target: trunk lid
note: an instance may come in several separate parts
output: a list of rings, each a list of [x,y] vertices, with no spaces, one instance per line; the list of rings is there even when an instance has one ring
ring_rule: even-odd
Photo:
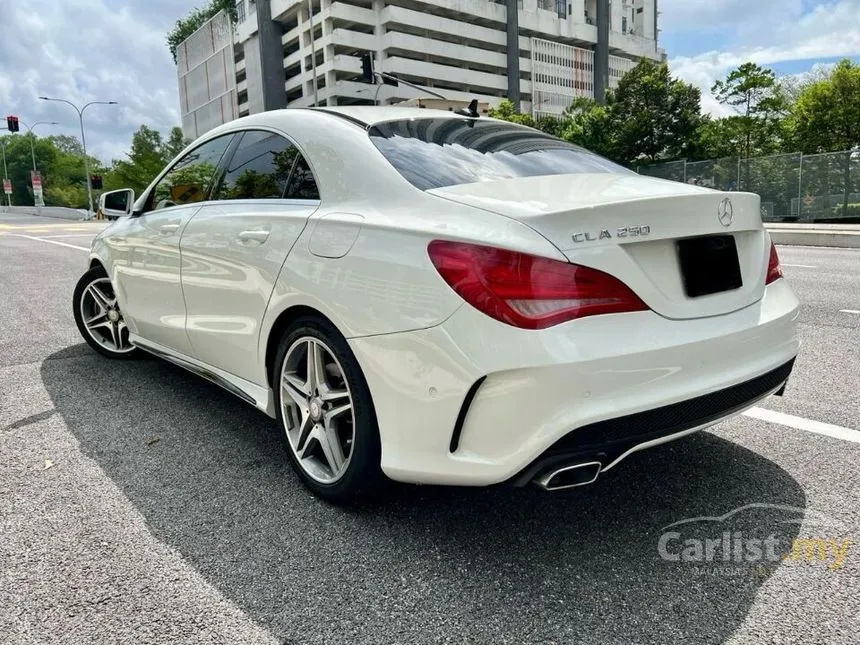
[[[552,242],[571,262],[605,271],[626,283],[657,313],[671,319],[690,319],[727,314],[753,304],[763,298],[769,253],[769,239],[762,225],[759,196],[747,193],[724,192],[636,175],[598,173],[533,177],[453,186],[427,191],[438,197],[497,213],[524,223]]]

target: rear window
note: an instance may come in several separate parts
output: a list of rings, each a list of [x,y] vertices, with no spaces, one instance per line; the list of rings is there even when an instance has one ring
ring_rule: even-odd
[[[421,118],[384,122],[369,129],[370,139],[391,164],[411,183],[422,190],[474,183],[525,177],[589,173],[628,173],[632,172],[584,149],[533,129],[492,120],[445,118]]]

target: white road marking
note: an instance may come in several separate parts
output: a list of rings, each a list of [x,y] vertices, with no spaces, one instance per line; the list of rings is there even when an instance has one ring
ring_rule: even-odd
[[[51,235],[40,235],[38,239],[54,239],[61,238],[84,237],[93,237],[96,233],[77,233],[75,234]]]
[[[88,252],[91,250],[90,248],[68,244],[66,243],[27,235],[10,233],[6,233],[6,236],[13,237],[19,237],[37,241],[41,241],[47,243]]]
[[[817,266],[798,264],[782,263],[782,266],[796,268],[800,268],[815,269],[818,267]]]
[[[852,429],[816,421],[762,408],[755,407],[742,414],[748,417],[797,429],[854,443],[860,444],[860,432]]]
[[[860,315],[860,310],[853,310],[843,309],[845,310],[840,310],[840,313],[845,313],[849,314]]]

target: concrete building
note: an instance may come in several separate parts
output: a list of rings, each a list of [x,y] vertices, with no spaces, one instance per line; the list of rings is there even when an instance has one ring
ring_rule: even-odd
[[[205,23],[177,47],[176,55],[182,129],[185,137],[192,140],[217,126],[239,117],[235,60],[237,56],[233,26],[227,14],[222,11]]]
[[[238,0],[235,36],[238,53],[236,64],[239,116],[271,109],[317,105],[388,104],[428,96],[406,85],[377,87],[361,82],[361,51],[373,51],[376,71],[388,73],[456,101],[476,99],[493,107],[506,97],[519,102],[521,110],[538,116],[560,114],[575,96],[602,96],[601,88],[610,87],[642,57],[659,60],[666,56],[658,46],[658,0],[390,0]],[[517,5],[513,20],[508,20],[509,6]]]

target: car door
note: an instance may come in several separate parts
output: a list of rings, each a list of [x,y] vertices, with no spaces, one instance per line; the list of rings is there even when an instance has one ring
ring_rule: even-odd
[[[121,236],[113,242],[122,246],[125,261],[115,267],[115,280],[124,316],[131,332],[145,341],[153,342],[183,354],[190,354],[191,348],[186,331],[186,314],[181,282],[181,268],[180,239],[188,223],[204,204],[218,175],[222,159],[234,135],[230,134],[210,140],[184,155],[158,181],[144,198],[141,212],[124,227]]]
[[[209,202],[203,206],[186,227],[181,240],[181,251],[183,256],[182,283],[187,313],[187,333],[196,359],[254,383],[259,370],[256,361],[260,326],[276,281],[286,257],[320,203],[316,182],[306,160],[293,142],[279,133],[254,129],[243,133]]]

